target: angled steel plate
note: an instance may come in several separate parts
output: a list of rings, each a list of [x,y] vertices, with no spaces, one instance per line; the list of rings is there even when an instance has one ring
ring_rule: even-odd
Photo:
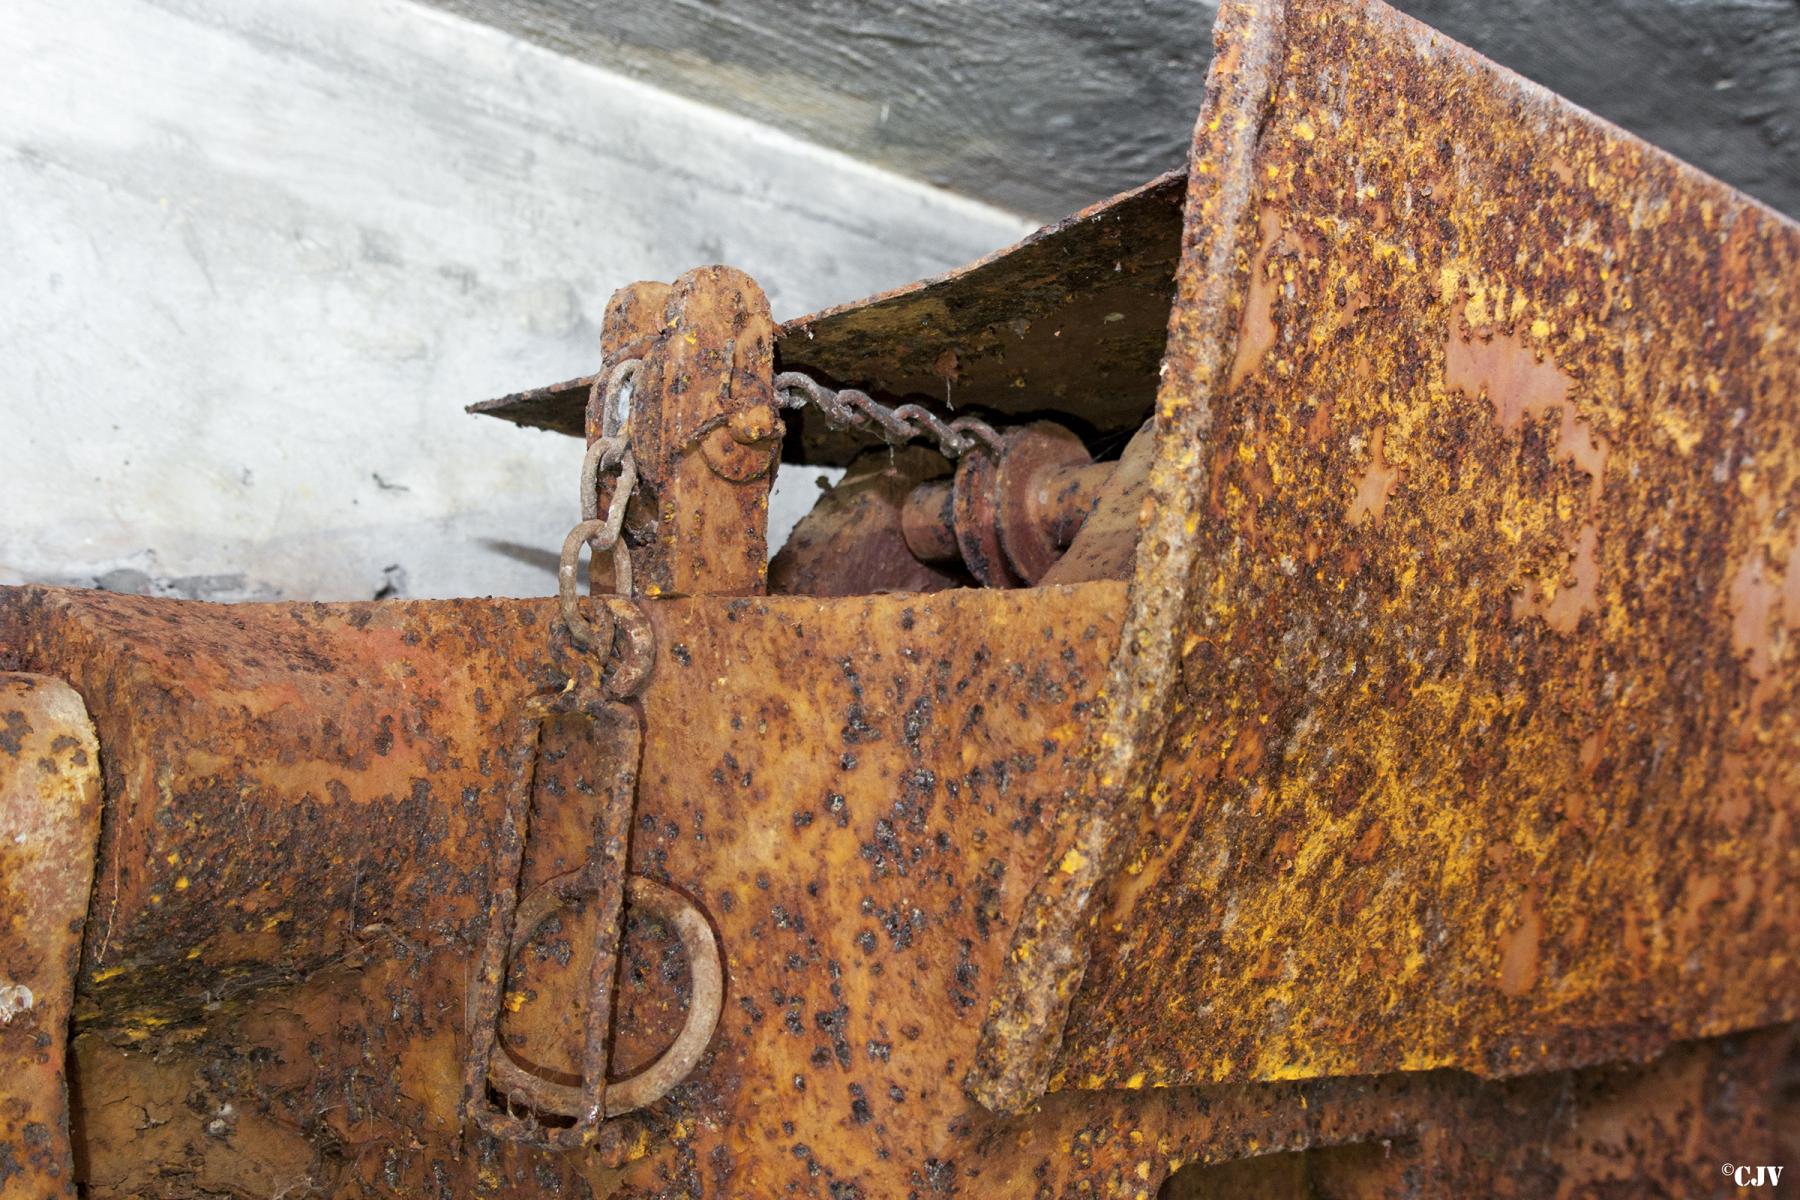
[[[777,354],[781,370],[804,370],[835,386],[854,386],[888,398],[905,397],[941,411],[977,409],[1015,415],[1055,412],[1097,431],[1131,431],[1140,426],[1154,399],[1179,242],[1184,173],[1177,172],[1092,206],[972,265],[882,295],[791,320],[778,329]],[[471,406],[468,411],[580,436],[591,376],[513,394]],[[831,430],[810,414],[793,414],[787,457],[817,463],[844,462],[874,440]]]
[[[1800,227],[1379,3],[1297,0],[1222,10],[1219,53],[1194,143],[1183,257],[1157,416],[1159,447],[1131,602],[1081,817],[1071,822],[1021,924],[972,1083],[988,1104],[1011,1109],[1049,1088],[1282,1079],[1454,1066],[1493,1076],[1652,1053],[1671,1039],[1795,1018],[1800,1011],[1800,836]]]

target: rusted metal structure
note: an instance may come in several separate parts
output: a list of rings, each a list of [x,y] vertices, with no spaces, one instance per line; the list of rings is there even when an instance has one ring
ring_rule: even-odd
[[[598,374],[480,407],[590,442],[559,600],[221,606],[27,588],[0,597],[0,1055],[0,1195],[678,1195],[734,1196],[1699,1195],[1736,1189],[1730,1165],[1792,1162],[1800,919],[1800,227],[1370,0],[1225,3],[1188,169],[1102,204],[962,272],[777,327],[754,281],[722,267],[620,291],[607,312]],[[765,569],[767,485],[780,458],[849,468]],[[585,545],[594,597],[575,594]]]

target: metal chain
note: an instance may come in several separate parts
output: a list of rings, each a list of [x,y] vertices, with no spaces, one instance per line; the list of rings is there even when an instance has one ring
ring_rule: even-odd
[[[498,885],[489,899],[488,931],[470,1000],[474,1034],[465,1081],[467,1094],[484,1098],[474,1112],[481,1127],[503,1136],[573,1149],[593,1143],[604,1118],[654,1102],[691,1071],[709,1042],[722,1010],[723,976],[716,936],[691,901],[646,879],[623,876],[624,860],[616,855],[609,866],[596,847],[585,867],[540,885],[522,898],[517,891],[529,832],[531,783],[544,721],[556,713],[584,713],[597,720],[627,720],[636,746],[638,716],[623,701],[643,690],[656,658],[654,631],[633,593],[632,565],[621,528],[639,476],[626,431],[641,359],[625,359],[594,379],[588,409],[600,413],[601,435],[586,448],[581,474],[581,519],[565,538],[558,565],[558,607],[568,642],[605,662],[606,674],[593,673],[593,663],[572,670],[566,686],[530,699],[520,719],[520,750],[514,760]],[[613,935],[623,932],[616,905],[627,892],[636,907],[663,917],[680,931],[692,978],[692,1001],[682,1035],[656,1062],[628,1080],[609,1085],[606,1073],[610,976],[598,966],[590,981],[590,1022],[584,1033],[581,1085],[552,1084],[518,1066],[498,1040],[501,992],[510,962],[551,914],[581,895],[603,898],[610,870],[621,873],[613,900]],[[891,408],[855,389],[830,390],[800,372],[786,372],[774,379],[777,403],[788,410],[814,406],[832,427],[873,434],[894,447],[928,436],[952,460],[976,448],[1001,449],[997,431],[976,417],[945,420],[915,403]],[[592,597],[592,621],[582,610],[578,573],[582,547],[612,556],[614,594]],[[613,790],[627,829],[636,785],[635,753]],[[618,472],[605,512],[600,513],[600,476]],[[546,1129],[537,1119],[538,1112],[575,1118],[574,1125]],[[484,1101],[490,1085],[505,1098],[505,1110]],[[550,650],[557,655],[559,640],[553,629]]]
[[[802,372],[792,371],[777,375],[773,382],[778,406],[791,410],[814,407],[833,428],[872,434],[894,447],[925,437],[933,439],[944,456],[953,460],[977,447],[1000,451],[1001,437],[987,422],[970,415],[947,420],[912,402],[889,408],[858,389],[831,390]],[[607,438],[622,437],[634,386],[643,363],[640,359],[625,359],[614,365],[606,374],[595,376],[590,391],[590,410],[596,406],[602,415],[602,429]],[[584,496],[591,494],[584,474]]]
[[[601,411],[608,433],[587,446],[580,477],[582,518],[565,538],[558,564],[559,613],[569,638],[579,648],[609,654],[619,651],[605,689],[616,698],[632,695],[642,687],[654,662],[654,639],[641,607],[632,600],[633,574],[628,546],[621,531],[638,476],[636,464],[624,430],[631,390],[642,364],[634,358],[617,364],[605,377]],[[611,553],[613,565],[613,595],[595,598],[593,623],[582,612],[578,573],[581,548],[586,544],[595,555]],[[601,473],[614,471],[618,474],[605,514],[600,514],[599,487]],[[615,633],[623,634],[622,645],[615,648]]]
[[[551,627],[550,650],[553,663],[572,646],[587,653],[568,663],[566,683],[528,698],[518,718],[493,886],[487,904],[487,930],[469,1000],[471,1039],[464,1086],[477,1124],[491,1134],[571,1150],[596,1143],[603,1119],[655,1102],[693,1069],[713,1034],[722,1004],[722,971],[717,942],[703,916],[684,897],[648,880],[628,876],[621,842],[601,837],[604,826],[630,831],[642,721],[626,700],[645,688],[656,660],[654,629],[632,594],[632,567],[621,529],[639,475],[624,429],[637,362],[633,360],[616,366],[596,389],[605,434],[588,446],[581,471],[581,519],[566,536],[557,568],[561,631]],[[588,981],[588,1019],[583,1032],[580,1084],[567,1086],[542,1079],[516,1063],[498,1036],[501,994],[511,963],[551,914],[581,897],[592,897],[604,927],[616,940],[623,930],[620,905],[628,895],[636,909],[658,915],[680,931],[693,982],[693,1000],[681,1037],[650,1067],[618,1083],[609,1083],[607,1042],[616,957],[596,956]],[[627,748],[615,768],[585,864],[519,895],[531,823],[530,797],[546,721],[557,716],[584,716]],[[612,555],[614,594],[592,596],[591,616],[584,615],[577,576],[582,546]],[[598,489],[603,472],[618,473],[603,516]],[[573,1118],[575,1123],[546,1127],[539,1114]],[[489,1088],[503,1099],[501,1105],[489,1102]]]
[[[990,425],[976,417],[959,417],[947,422],[922,406],[910,403],[891,408],[881,404],[864,392],[854,389],[831,390],[803,373],[792,371],[775,376],[774,386],[778,402],[783,408],[794,409],[815,406],[833,427],[874,434],[895,447],[921,437],[934,438],[945,457],[954,459],[979,446],[997,452],[1001,447],[1001,437]]]
[[[632,358],[622,360],[603,376],[596,374],[590,389],[589,411],[594,410],[595,403],[603,394],[604,398],[598,409],[601,414],[603,437],[623,437],[626,430],[635,384],[643,366],[643,359]]]

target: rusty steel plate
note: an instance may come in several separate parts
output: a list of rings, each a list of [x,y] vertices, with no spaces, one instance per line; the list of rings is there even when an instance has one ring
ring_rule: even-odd
[[[466,412],[493,416],[525,427],[542,429],[577,437],[585,436],[585,411],[594,382],[594,376],[583,376],[561,382],[530,388],[466,406]]]
[[[129,1104],[95,1109],[92,1174],[125,1193],[177,1172],[217,1190],[267,1194],[300,1177],[323,1189],[527,1193],[579,1188],[603,1158],[513,1145],[464,1129],[465,1000],[504,809],[510,732],[527,693],[558,686],[543,647],[553,600],[221,606],[52,589],[0,590],[0,645],[25,665],[63,675],[87,700],[100,736],[109,804],[77,1005],[77,1086],[93,1098],[152,1096],[147,1119]],[[1017,915],[1069,793],[1123,601],[1123,583],[1097,583],[1031,592],[970,591],[857,598],[686,599],[645,602],[660,650],[642,705],[644,735],[629,869],[688,896],[715,930],[725,959],[724,1015],[702,1064],[660,1105],[607,1122],[612,1170],[704,1180],[716,1195],[758,1195],[821,1179],[890,1195],[892,1180],[957,1156],[947,1115],[975,1110],[960,1088]],[[594,947],[580,910],[538,939],[504,1001],[507,1045],[554,1076],[578,1062],[581,1022],[574,1002]],[[637,920],[622,960],[613,1061],[621,1075],[639,1070],[675,1037],[688,1006],[686,962],[665,935]],[[540,825],[578,830],[576,805],[594,773],[547,730],[552,757],[538,777]],[[534,849],[526,871],[553,875],[569,835]],[[143,1144],[116,1139],[121,1121],[154,1125]]]
[[[1178,251],[1184,175],[1177,171],[1084,210],[976,263],[875,297],[791,320],[780,326],[775,344],[779,370],[805,370],[832,386],[856,387],[889,399],[905,397],[944,413],[971,408],[1016,415],[1060,414],[1097,433],[1136,430],[1153,403]],[[470,405],[471,412],[577,436],[584,433],[583,411],[593,381],[591,376]],[[793,461],[843,464],[876,439],[828,429],[816,413],[790,414],[786,456]]]
[[[1042,1090],[1301,1078],[1455,1066],[1490,1077],[1653,1053],[1671,1040],[1800,1016],[1800,426],[1800,227],[1373,0],[1223,7],[1217,54],[1193,148],[1184,250],[1158,409],[1158,450],[1128,613],[1081,813],[1066,830],[1022,922],[971,1085],[996,1108],[1018,1108]]]
[[[565,688],[547,600],[226,607],[47,589],[0,590],[0,662],[68,680],[97,729],[107,808],[78,968],[70,1062],[75,1168],[91,1194],[1034,1196],[1331,1193],[1537,1194],[1721,1187],[1713,1145],[1779,1162],[1770,1141],[1800,997],[1800,799],[1800,229],[1372,1],[1226,2],[1189,168],[959,273],[782,328],[776,354],[833,381],[1025,415],[1057,407],[1099,432],[1137,429],[1155,388],[1156,424],[1114,475],[1122,510],[1143,514],[1135,545],[1075,545],[1066,577],[1130,569],[1132,582],[914,595],[645,599],[658,665],[635,705],[643,741],[548,720],[528,773],[518,733],[527,699]],[[489,1072],[469,1066],[480,993],[517,1070],[569,1089],[582,1080],[588,980],[616,954],[612,1074],[635,1077],[691,1027],[713,1032],[691,1074],[571,1152],[495,1137],[475,1123]],[[626,770],[636,778],[623,886],[529,913],[509,976],[480,975],[491,897],[518,882],[541,890],[582,864]],[[826,516],[813,563],[897,503],[900,484],[882,480]],[[509,408],[581,432],[586,380]],[[513,811],[527,777],[532,828],[518,881],[497,879]],[[705,932],[723,960],[721,1013],[706,1012]],[[800,416],[788,453],[847,455]],[[650,889],[688,906],[677,923],[629,899]]]

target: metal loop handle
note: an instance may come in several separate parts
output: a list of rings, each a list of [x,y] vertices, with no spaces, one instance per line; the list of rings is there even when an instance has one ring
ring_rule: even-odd
[[[667,923],[677,933],[690,966],[691,993],[686,1022],[673,1043],[648,1067],[624,1080],[605,1085],[603,1117],[611,1117],[642,1108],[662,1098],[694,1069],[707,1048],[723,1011],[723,972],[716,935],[695,906],[674,890],[643,876],[629,876],[624,883],[627,902]],[[583,1116],[584,1088],[545,1079],[521,1067],[499,1040],[489,1063],[488,1080],[496,1089],[517,1102],[539,1112],[574,1117]],[[539,926],[564,904],[598,890],[587,871],[576,871],[546,882],[519,902],[508,957],[516,956],[527,944]]]

